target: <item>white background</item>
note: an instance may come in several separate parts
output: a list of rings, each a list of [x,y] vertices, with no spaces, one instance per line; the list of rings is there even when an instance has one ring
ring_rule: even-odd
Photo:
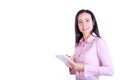
[[[119,2],[115,0],[62,0],[1,0],[0,3],[0,80],[75,80],[75,76],[69,75],[68,67],[67,69],[66,65],[56,58],[54,55],[59,54],[67,54],[72,55],[74,51],[74,19],[76,14],[78,10],[83,9],[89,9],[95,14],[98,24],[101,36],[107,43],[109,47],[111,54],[115,70],[114,76],[110,77],[101,77],[101,80],[107,80],[105,79],[114,80],[120,80],[119,74],[120,70],[119,55],[120,54],[119,45],[120,37],[119,39],[120,30],[119,32],[120,22],[120,17]]]

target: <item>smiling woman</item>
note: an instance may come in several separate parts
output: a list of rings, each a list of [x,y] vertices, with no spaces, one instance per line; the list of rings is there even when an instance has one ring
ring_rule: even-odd
[[[103,45],[105,43],[100,43],[95,46],[93,43],[93,47],[86,45],[83,42],[83,48],[79,49],[79,42],[82,37],[80,31],[80,30],[84,31],[85,34],[89,32],[91,25],[96,25],[95,19],[95,22],[93,16],[91,16],[86,13],[86,14],[82,13],[81,15],[87,15],[89,18],[86,19],[85,17],[79,15],[80,21],[79,23],[75,19],[76,23],[76,27],[75,29],[76,35],[74,35],[74,18],[77,11],[83,8],[88,9],[93,11],[99,24],[99,28],[100,34],[105,40],[108,44],[114,66],[114,76],[110,77],[102,76],[98,79],[103,80],[120,80],[119,73],[120,75],[120,66],[119,59],[120,59],[119,55],[120,51],[119,47],[116,46],[119,45],[120,39],[118,35],[116,34],[120,34],[120,29],[119,31],[120,24],[120,20],[119,22],[120,17],[119,0],[0,0],[0,80],[40,80],[44,79],[45,80],[75,80],[75,75],[70,75],[69,73],[69,69],[67,66],[54,56],[54,55],[59,54],[64,54],[72,55],[74,51],[74,42],[76,42],[76,49],[75,53],[79,53],[79,52],[83,53],[85,52],[86,57],[84,57],[84,53],[80,55],[80,59],[81,65],[85,63],[83,72],[85,72],[84,75],[86,76],[91,73],[94,73],[99,67],[99,72],[100,73],[96,72],[97,75],[97,73],[101,75],[107,75],[107,74],[110,70],[108,65],[100,63],[100,66],[94,66],[95,62],[99,61],[104,62],[104,57],[103,55],[99,55],[100,57],[98,61],[97,54],[95,57],[93,52],[96,52],[97,48],[98,49],[102,52],[101,48],[106,50]],[[93,27],[95,32],[85,41],[89,41],[85,43],[90,43],[91,41],[91,36],[94,38],[96,35],[99,37],[95,30],[96,30],[97,27]],[[88,61],[82,62],[83,58],[87,60]],[[97,43],[102,41],[100,37]],[[89,46],[89,50],[85,48]],[[103,71],[108,71],[104,74]],[[102,72],[103,67],[105,68]],[[91,19],[92,21],[94,23],[91,23]],[[89,27],[87,26],[84,25],[88,25],[90,26]],[[80,44],[82,48],[82,44],[80,43]],[[91,54],[86,54],[89,52]],[[78,19],[78,15],[77,17],[76,19]],[[76,37],[76,41],[75,39],[74,37]],[[98,46],[101,45],[102,47]],[[109,75],[112,74],[111,72]],[[80,74],[82,77],[81,73]]]
[[[94,15],[90,10],[85,10],[83,9],[77,12],[75,19],[75,27],[76,41],[76,45],[74,55],[73,54],[73,59],[75,63],[68,62],[69,64],[68,66],[70,70],[70,73],[74,73],[72,72],[73,70],[76,77],[76,80],[99,80],[100,75],[108,76],[112,76],[113,74],[113,67],[111,59],[107,45],[105,41],[100,37],[98,28],[97,23],[97,22]]]

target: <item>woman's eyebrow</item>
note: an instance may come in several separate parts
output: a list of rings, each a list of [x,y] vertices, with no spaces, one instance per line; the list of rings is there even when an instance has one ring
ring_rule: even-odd
[[[85,18],[88,19],[92,19],[90,18]]]
[[[78,21],[82,21],[84,19],[78,19]],[[86,18],[85,20],[92,19],[90,18]]]

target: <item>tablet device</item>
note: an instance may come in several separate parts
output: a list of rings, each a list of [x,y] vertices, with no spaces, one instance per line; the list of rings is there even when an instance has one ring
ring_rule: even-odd
[[[75,62],[68,57],[68,56],[60,54],[61,55],[56,55],[56,57],[62,61],[67,64],[67,62],[72,62],[73,63]]]

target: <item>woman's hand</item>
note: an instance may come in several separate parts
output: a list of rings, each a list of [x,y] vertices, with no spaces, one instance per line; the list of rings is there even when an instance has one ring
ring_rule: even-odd
[[[73,61],[74,61],[72,57],[68,55],[66,55],[67,57]],[[70,63],[66,63],[66,64],[69,68],[73,68],[68,64]]]
[[[70,56],[66,54],[66,56],[72,60],[73,60],[73,57]]]
[[[73,63],[69,62],[67,63],[69,67],[75,69],[77,71],[83,71],[84,69],[84,64],[80,63]]]
[[[66,64],[68,67],[73,68],[77,71],[83,71],[84,69],[84,64],[77,62],[78,63],[73,62],[75,63],[71,62],[67,62],[67,64]],[[72,61],[73,59],[71,56],[67,55],[65,56],[69,57]]]

